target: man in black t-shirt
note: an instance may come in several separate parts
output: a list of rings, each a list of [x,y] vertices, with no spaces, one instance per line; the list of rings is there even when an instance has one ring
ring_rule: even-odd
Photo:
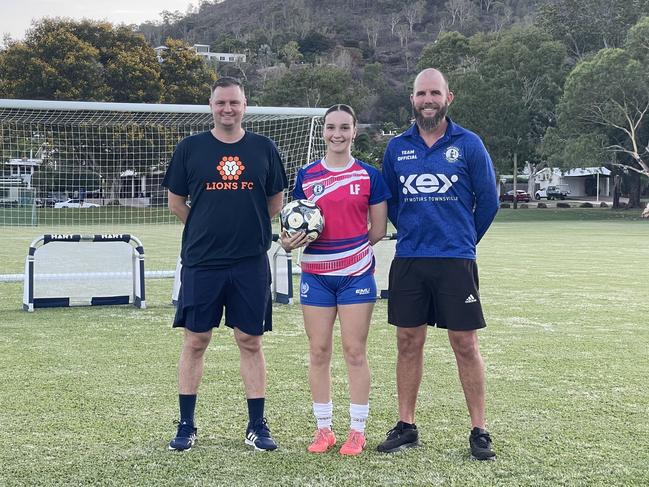
[[[239,80],[223,77],[215,82],[209,102],[214,121],[213,130],[185,138],[177,146],[162,184],[168,188],[168,204],[170,209],[184,224],[181,257],[183,265],[179,300],[173,326],[186,328],[178,369],[180,421],[176,435],[168,445],[171,450],[190,450],[197,438],[194,414],[198,388],[202,377],[205,350],[210,342],[213,327],[218,327],[225,308],[225,325],[234,329],[234,336],[240,352],[240,369],[248,402],[249,422],[244,442],[258,450],[273,450],[277,448],[264,417],[266,369],[262,346],[262,334],[271,329],[270,310],[270,270],[266,253],[272,239],[271,220],[281,209],[284,191],[288,184],[281,158],[275,145],[270,139],[243,129],[241,123],[247,105],[244,90]],[[191,197],[191,207],[186,204]]]

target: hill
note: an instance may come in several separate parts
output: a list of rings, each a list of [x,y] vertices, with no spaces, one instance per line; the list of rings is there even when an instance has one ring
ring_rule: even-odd
[[[365,120],[389,120],[399,124],[407,120],[409,113],[401,109],[407,98],[408,89],[423,47],[435,41],[441,32],[453,30],[468,36],[480,32],[495,32],[517,24],[530,24],[538,8],[549,1],[535,0],[420,0],[416,2],[400,0],[330,0],[325,2],[314,0],[225,0],[212,3],[204,2],[197,8],[186,13],[164,11],[161,22],[144,23],[138,27],[152,46],[160,45],[169,37],[186,40],[190,44],[208,44],[213,52],[237,52],[246,54],[247,62],[236,64],[220,63],[217,68],[218,73],[237,76],[246,80],[252,101],[280,104],[291,104],[291,100],[278,99],[268,93],[269,81],[285,75],[287,71],[299,71],[314,65],[334,66],[350,74],[359,91],[352,99],[360,103],[361,118]],[[305,102],[324,101],[323,97],[309,97]]]

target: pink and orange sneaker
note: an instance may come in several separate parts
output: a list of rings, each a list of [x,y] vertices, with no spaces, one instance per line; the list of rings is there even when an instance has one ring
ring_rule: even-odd
[[[364,434],[353,429],[350,431],[347,439],[343,445],[340,450],[340,454],[353,456],[361,454],[366,444],[366,442]]]
[[[311,453],[324,453],[334,446],[336,442],[335,436],[332,430],[328,428],[319,428],[315,433],[313,442],[309,445],[308,450]]]

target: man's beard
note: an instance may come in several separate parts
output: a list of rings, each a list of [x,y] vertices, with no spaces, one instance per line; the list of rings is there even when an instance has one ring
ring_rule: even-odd
[[[435,114],[432,118],[424,117],[422,113],[423,109],[428,108],[436,108],[430,105],[424,106],[420,109],[417,109],[414,105],[412,106],[416,121],[416,122],[420,129],[426,132],[430,132],[437,128],[447,115],[449,105],[446,103],[438,107]]]

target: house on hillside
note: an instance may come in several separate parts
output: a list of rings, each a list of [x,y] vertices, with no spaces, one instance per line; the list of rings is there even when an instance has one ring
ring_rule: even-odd
[[[206,61],[232,63],[236,62],[241,63],[246,62],[246,55],[241,53],[232,53],[210,52],[210,46],[205,44],[195,44],[191,47],[196,53]],[[166,46],[159,46],[154,48],[159,63],[163,61],[162,52],[168,49]]]

